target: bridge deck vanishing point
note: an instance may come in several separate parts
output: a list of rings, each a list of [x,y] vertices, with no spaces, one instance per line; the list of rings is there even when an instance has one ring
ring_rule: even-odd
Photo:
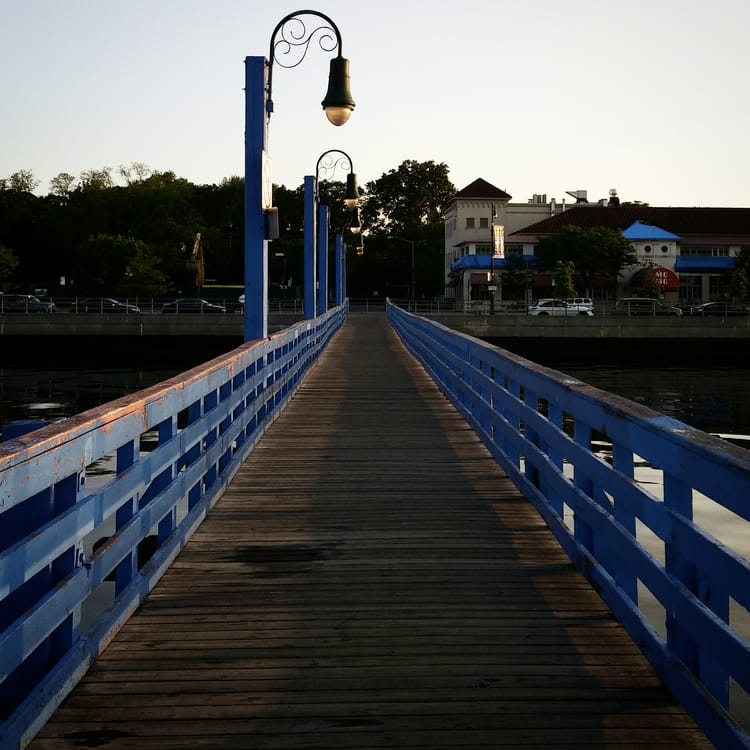
[[[219,502],[151,594],[31,744],[34,750],[89,747],[154,749],[407,748],[706,748],[712,745],[661,685],[643,656],[583,577],[575,571],[533,507],[521,496],[464,421],[391,331],[383,315],[351,315],[286,410],[263,437]]]

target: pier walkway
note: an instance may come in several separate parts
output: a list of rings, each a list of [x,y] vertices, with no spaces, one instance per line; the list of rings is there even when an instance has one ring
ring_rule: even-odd
[[[152,749],[375,748],[471,749],[476,748],[711,748],[711,744],[659,681],[648,662],[581,574],[577,573],[539,515],[511,483],[476,436],[400,342],[383,316],[351,314],[290,404],[251,453],[226,492],[145,601],[29,746],[34,750],[95,747]]]

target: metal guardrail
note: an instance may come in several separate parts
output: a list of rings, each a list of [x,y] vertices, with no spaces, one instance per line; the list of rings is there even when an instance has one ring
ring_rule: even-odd
[[[0,748],[15,748],[26,745],[150,591],[223,492],[239,466],[294,393],[304,376],[346,317],[346,304],[315,319],[292,326],[264,341],[251,342],[161,384],[0,444],[0,726]],[[106,586],[113,589],[104,603],[100,602]],[[108,464],[111,470],[102,475],[101,465]]]
[[[719,540],[693,519],[707,506],[731,516],[730,525],[747,533],[750,516],[750,453],[628,400],[601,390],[388,304],[387,312],[394,329],[462,414],[515,484],[539,511],[578,570],[586,576],[628,631],[665,683],[716,746],[723,749],[750,747],[741,716],[750,695],[750,646],[747,639],[747,615],[750,608],[750,566],[745,552]],[[652,484],[638,482],[637,474],[644,464],[659,478]]]

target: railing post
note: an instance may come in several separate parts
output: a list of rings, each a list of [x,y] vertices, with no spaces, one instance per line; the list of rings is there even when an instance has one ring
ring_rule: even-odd
[[[344,298],[344,280],[345,276],[344,271],[344,248],[343,237],[341,233],[336,233],[335,238],[335,306],[342,305]]]
[[[310,320],[315,318],[316,302],[316,265],[315,250],[316,228],[315,193],[315,178],[311,176],[304,176],[304,275],[303,296],[304,318]]]
[[[681,625],[679,619],[666,611],[667,644],[694,674],[699,675],[698,647],[695,641]],[[665,473],[663,480],[664,503],[670,514],[669,521],[670,529],[673,523],[671,513],[680,515],[689,521],[693,519],[692,496],[692,488],[675,477]],[[697,576],[695,566],[682,555],[673,533],[669,533],[665,541],[665,569],[693,593],[697,593]]]
[[[265,217],[263,210],[263,168],[267,137],[266,99],[267,65],[264,57],[247,57],[245,61],[246,81],[245,85],[246,97],[245,166],[245,256],[244,260],[245,304],[244,309],[245,341],[267,338],[267,302],[268,296],[267,273],[267,247]]]
[[[317,254],[318,274],[317,315],[323,315],[328,310],[328,206],[321,204],[319,207],[318,220],[318,250]]]

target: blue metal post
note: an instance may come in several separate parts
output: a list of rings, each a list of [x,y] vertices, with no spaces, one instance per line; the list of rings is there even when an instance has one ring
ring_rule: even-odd
[[[318,269],[318,293],[317,314],[321,315],[328,311],[328,205],[320,205],[318,217],[319,218],[318,229],[318,249],[317,253]]]
[[[245,134],[245,246],[244,271],[245,279],[244,335],[245,341],[267,337],[268,267],[267,256],[266,223],[263,208],[263,164],[267,141],[266,87],[268,66],[265,57],[256,57],[245,58],[245,115],[246,119]]]
[[[343,288],[343,281],[344,275],[343,270],[344,256],[343,258],[344,248],[342,233],[336,233],[335,238],[335,306],[341,305],[344,299]]]
[[[315,250],[316,228],[315,195],[316,191],[315,180],[314,176],[304,176],[304,267],[303,306],[304,318],[308,320],[315,318],[316,298],[316,267]]]

